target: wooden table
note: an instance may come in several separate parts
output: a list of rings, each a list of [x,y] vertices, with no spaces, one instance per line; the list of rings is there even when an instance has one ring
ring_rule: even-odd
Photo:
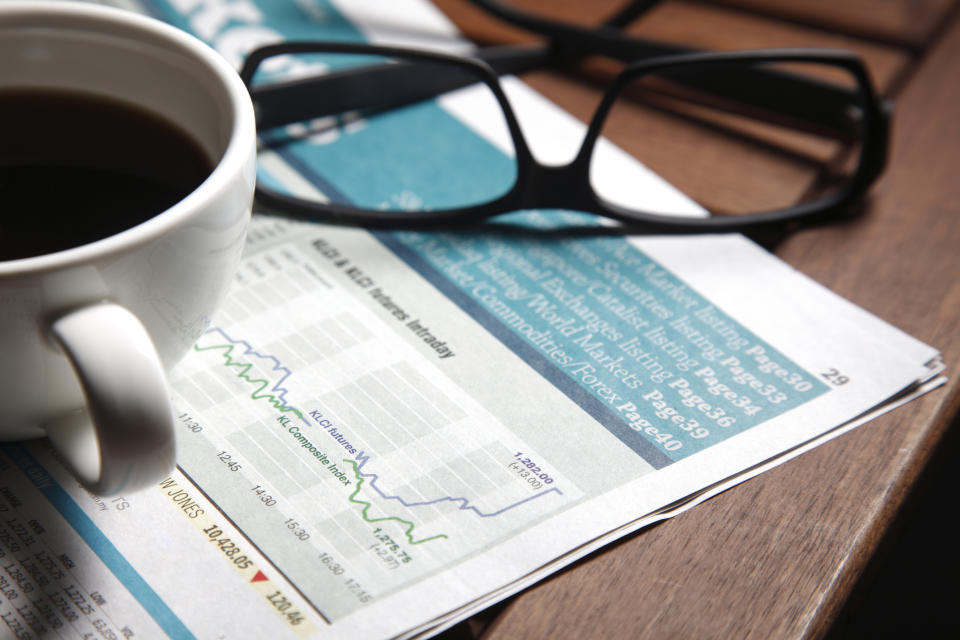
[[[852,593],[863,587],[863,573],[911,499],[912,491],[955,418],[960,403],[955,368],[960,361],[960,56],[960,14],[954,0],[716,0],[710,3],[666,0],[630,29],[643,36],[710,49],[780,46],[823,46],[851,48],[862,55],[882,93],[896,100],[890,166],[873,191],[865,215],[848,224],[802,231],[777,244],[776,255],[841,295],[942,351],[951,379],[946,386],[662,524],[633,535],[446,633],[447,638],[515,639],[520,638],[765,638],[822,637],[831,630]],[[588,82],[555,73],[534,73],[524,79],[583,120],[591,115],[598,93]],[[504,27],[461,0],[436,1],[472,40],[483,43],[515,42],[529,38],[522,32]],[[595,3],[541,0],[576,17]]]

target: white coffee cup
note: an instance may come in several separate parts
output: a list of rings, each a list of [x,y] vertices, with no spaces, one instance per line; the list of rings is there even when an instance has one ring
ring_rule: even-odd
[[[213,50],[186,33],[158,21],[121,10],[77,3],[27,1],[0,3],[0,90],[17,88],[62,89],[91,93],[131,103],[176,123],[205,151],[215,169],[195,191],[153,218],[109,237],[47,255],[0,261],[0,440],[21,440],[46,436],[88,489],[106,495],[136,490],[160,479],[174,465],[174,422],[165,373],[195,342],[226,293],[242,251],[255,181],[255,124],[249,95],[233,69]],[[0,210],[0,215],[19,215],[16,211]]]

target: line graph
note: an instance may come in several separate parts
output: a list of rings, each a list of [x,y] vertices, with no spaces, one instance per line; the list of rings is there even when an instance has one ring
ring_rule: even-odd
[[[202,346],[198,343],[194,345],[194,350],[198,352],[211,351],[221,351],[225,366],[234,370],[237,377],[255,386],[249,397],[255,400],[265,400],[282,413],[292,413],[305,423],[309,424],[301,411],[290,405],[286,399],[287,389],[282,386],[285,381],[293,372],[281,363],[275,356],[259,353],[247,341],[235,339],[230,336],[222,329],[218,327],[211,327],[204,334],[216,334],[226,340],[226,344],[218,343],[207,346]],[[283,376],[273,386],[269,391],[277,394],[262,392],[270,386],[270,380],[259,378],[252,378],[248,375],[254,368],[254,363],[234,359],[233,351],[238,345],[244,348],[243,356],[252,356],[272,363],[271,371],[283,371]]]
[[[332,621],[364,607],[321,560],[333,557],[352,579],[383,594],[432,574],[514,534],[578,499],[583,493],[555,468],[544,468],[552,482],[542,486],[511,468],[517,451],[538,451],[437,367],[437,360],[403,338],[405,329],[375,303],[366,304],[351,281],[339,282],[312,253],[311,237],[262,247],[241,263],[239,285],[187,358],[171,374],[174,404],[187,431],[178,443],[178,463],[267,556]],[[550,463],[540,451],[537,463]]]
[[[368,511],[372,508],[372,504],[366,501],[357,499],[365,481],[361,475],[357,464],[354,460],[344,459],[345,462],[351,465],[357,480],[357,484],[355,489],[349,497],[351,503],[362,505],[361,515],[368,522],[373,523],[391,521],[395,521],[403,525],[405,529],[404,534],[411,545],[417,545],[434,540],[441,539],[447,539],[449,536],[445,534],[438,534],[417,540],[413,538],[413,533],[415,526],[413,522],[405,520],[396,516],[389,516],[377,518],[368,516]]]
[[[291,404],[287,397],[290,390],[283,385],[294,373],[277,357],[259,350],[246,340],[234,337],[221,327],[211,327],[205,334],[219,337],[213,344],[202,346],[198,343],[193,347],[196,352],[220,352],[225,367],[232,370],[236,377],[255,387],[250,394],[251,399],[264,401],[282,413],[291,413],[310,426],[304,412]],[[434,536],[415,542],[410,536],[413,526],[412,522],[393,516],[372,520],[367,516],[370,503],[354,500],[363,481],[382,499],[396,502],[407,508],[427,507],[448,503],[459,504],[458,510],[470,512],[481,518],[489,518],[502,515],[515,508],[550,494],[564,495],[559,488],[553,487],[511,502],[499,508],[484,511],[473,504],[469,498],[462,496],[444,496],[420,500],[411,500],[379,488],[380,474],[363,470],[372,457],[361,449],[355,456],[355,460],[345,460],[353,466],[358,482],[358,489],[348,498],[351,503],[364,505],[361,513],[366,521],[394,520],[409,526],[407,536],[412,544],[418,544],[424,541],[448,537],[444,534]],[[254,367],[254,363],[234,358],[235,348],[242,348],[242,356],[256,358],[269,363],[269,371],[281,372],[282,376],[271,386],[270,380],[249,376]]]
[[[370,486],[379,496],[386,500],[394,500],[409,508],[435,505],[447,502],[460,503],[459,510],[466,511],[471,511],[481,518],[488,518],[497,516],[531,501],[551,493],[564,494],[560,489],[554,487],[516,501],[496,510],[485,512],[470,504],[470,500],[465,497],[458,497],[446,496],[429,500],[417,501],[408,501],[398,495],[390,495],[375,484],[380,479],[377,473],[363,473],[362,468],[370,458],[364,451],[360,451],[355,457],[359,464],[354,464],[358,477],[368,478]]]

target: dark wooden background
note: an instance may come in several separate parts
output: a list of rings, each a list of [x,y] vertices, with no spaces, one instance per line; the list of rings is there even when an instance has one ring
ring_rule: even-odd
[[[874,621],[869,636],[902,628],[921,633],[938,617],[929,605],[945,601],[933,577],[955,563],[957,553],[943,531],[952,511],[956,478],[954,454],[942,446],[960,404],[955,371],[960,358],[960,19],[955,0],[665,0],[630,29],[641,36],[708,49],[802,46],[844,47],[860,53],[882,93],[896,101],[890,168],[871,192],[865,215],[850,223],[794,233],[774,247],[777,256],[841,295],[942,351],[951,379],[947,386],[700,505],[683,515],[629,537],[445,633],[446,638],[518,639],[522,638],[740,638],[849,637],[864,632],[864,616]],[[534,87],[583,120],[591,115],[600,91],[581,76],[539,72],[524,77]],[[525,41],[530,36],[497,23],[462,0],[437,0],[436,4],[474,41],[486,44]],[[524,0],[565,12],[572,20],[586,24],[610,2]],[[904,573],[889,573],[890,556],[923,571],[899,586]],[[941,474],[921,481],[937,454]],[[757,180],[787,180],[775,168]],[[933,512],[913,506],[926,500]],[[778,188],[803,188],[783,182]]]

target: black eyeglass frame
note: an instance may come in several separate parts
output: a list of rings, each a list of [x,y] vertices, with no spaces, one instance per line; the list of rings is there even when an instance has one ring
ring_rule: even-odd
[[[574,161],[562,166],[543,165],[532,156],[516,116],[493,68],[483,60],[415,49],[348,43],[320,42],[289,42],[260,47],[249,54],[239,74],[257,106],[258,90],[250,84],[261,62],[277,55],[318,53],[361,54],[455,66],[467,71],[491,90],[503,113],[514,146],[517,174],[515,183],[506,193],[486,203],[458,208],[418,211],[388,211],[301,200],[257,183],[256,197],[263,205],[298,218],[372,227],[419,227],[452,226],[475,223],[501,214],[527,209],[561,209],[582,211],[626,223],[631,231],[653,233],[755,232],[772,226],[812,224],[832,219],[864,193],[885,166],[888,130],[887,115],[875,93],[863,64],[855,54],[841,50],[799,49],[771,49],[729,52],[691,53],[655,57],[630,64],[618,74],[607,89],[590,122]],[[609,111],[624,88],[640,76],[666,70],[770,64],[778,63],[811,63],[841,67],[855,77],[862,100],[860,125],[863,143],[859,163],[850,179],[839,189],[824,198],[780,209],[740,216],[682,217],[635,211],[602,199],[591,186],[589,172],[591,156]],[[285,100],[293,100],[309,83],[286,93]],[[353,81],[362,81],[364,71],[360,69]]]

